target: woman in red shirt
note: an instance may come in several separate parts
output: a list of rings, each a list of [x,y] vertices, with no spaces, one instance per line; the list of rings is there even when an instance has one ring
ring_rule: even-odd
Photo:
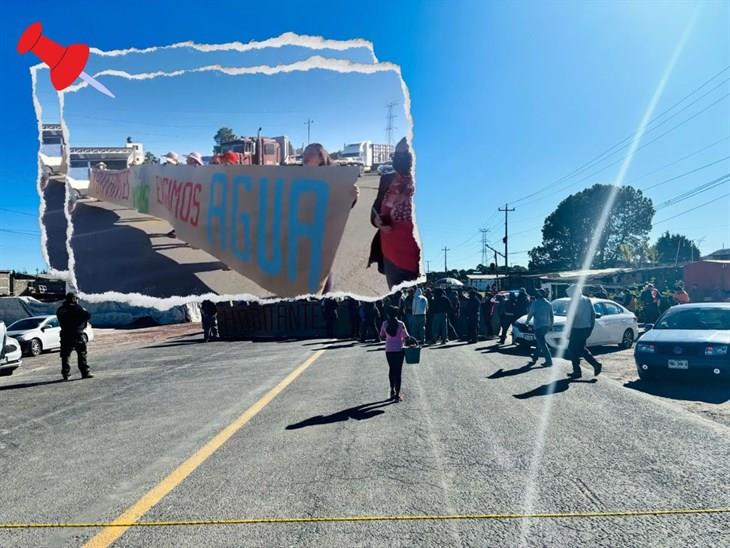
[[[379,230],[372,242],[368,266],[377,261],[379,272],[385,275],[389,288],[418,278],[420,269],[420,249],[414,237],[414,226],[412,217],[414,188],[414,182],[411,174],[412,158],[407,141],[404,137],[397,145],[393,157],[394,172],[381,177],[378,194],[371,210],[371,223]]]

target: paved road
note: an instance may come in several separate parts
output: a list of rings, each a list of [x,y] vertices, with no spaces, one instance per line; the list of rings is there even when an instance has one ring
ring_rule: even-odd
[[[172,229],[168,223],[133,210],[94,200],[88,200],[77,204],[73,214],[74,234],[71,245],[75,259],[74,267],[79,289],[88,293],[101,293],[107,291],[119,291],[125,293],[140,293],[160,298],[213,293],[231,295],[249,293],[264,297],[271,294],[254,282],[229,269],[222,263],[204,251],[191,248],[185,242],[165,236]],[[377,191],[378,177],[368,175],[359,179],[360,199],[350,215],[334,264],[335,290],[350,292],[363,296],[379,296],[387,293],[387,284],[375,266],[365,269],[374,230],[369,221],[369,212]]]
[[[570,367],[560,361],[555,369],[526,368],[524,355],[496,352],[490,343],[423,350],[422,364],[405,368],[403,403],[383,402],[388,387],[382,348],[345,342],[231,343],[197,344],[193,333],[174,340],[104,356],[95,362],[97,379],[57,384],[57,373],[46,369],[0,381],[3,419],[0,428],[0,522],[81,522],[116,519],[319,349],[327,350],[144,515],[142,521],[270,517],[344,516],[542,512],[565,512],[730,507],[729,428],[621,385],[602,374],[595,382],[588,370],[578,382],[563,380]],[[580,546],[730,546],[728,514],[520,520],[426,521],[228,525],[129,529],[115,546],[487,546]],[[0,530],[1,546],[77,546],[93,537],[100,529]],[[545,423],[543,451],[535,458],[536,436]],[[526,509],[525,496],[533,485],[535,497]],[[551,375],[558,377],[550,396]],[[548,402],[552,413],[543,421]]]

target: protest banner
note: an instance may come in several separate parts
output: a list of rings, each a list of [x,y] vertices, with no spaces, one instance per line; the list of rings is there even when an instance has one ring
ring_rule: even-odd
[[[322,288],[334,260],[356,192],[357,167],[247,166],[203,166],[141,165],[122,170],[92,170],[88,195],[100,200],[131,208],[167,221],[175,230],[178,238],[208,253],[277,296],[286,297],[318,293]]]

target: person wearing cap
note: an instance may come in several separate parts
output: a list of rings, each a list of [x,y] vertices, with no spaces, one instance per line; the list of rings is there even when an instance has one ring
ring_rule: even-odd
[[[587,297],[580,293],[576,285],[572,285],[567,288],[567,293],[571,300],[569,307],[574,306],[572,301],[577,300],[575,307],[575,311],[570,331],[568,348],[567,351],[573,367],[573,371],[569,376],[573,378],[577,378],[581,377],[580,360],[582,356],[587,362],[593,366],[595,376],[599,375],[602,369],[602,364],[598,362],[586,346],[587,341],[591,334],[595,326],[596,316],[592,301]]]
[[[165,165],[178,165],[179,161],[177,153],[173,152],[174,151],[169,151],[163,156],[163,160],[165,160]]]
[[[204,164],[202,157],[198,152],[192,152],[187,155],[186,160],[186,165],[193,166],[203,166]]]
[[[69,292],[66,296],[65,300],[56,313],[61,329],[60,339],[61,345],[60,355],[61,359],[63,380],[68,381],[70,373],[69,359],[72,351],[76,350],[79,370],[83,379],[93,378],[87,362],[87,346],[84,331],[91,316],[89,312],[80,305],[75,293]]]
[[[377,262],[379,272],[385,275],[389,288],[418,278],[420,269],[420,249],[415,239],[412,213],[415,188],[411,172],[413,160],[407,140],[403,138],[396,146],[392,163],[394,171],[381,177],[377,196],[371,209],[371,222],[378,230],[372,242],[368,266]]]

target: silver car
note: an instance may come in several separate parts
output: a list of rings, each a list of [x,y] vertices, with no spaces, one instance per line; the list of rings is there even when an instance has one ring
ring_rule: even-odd
[[[37,356],[43,352],[61,348],[60,335],[61,330],[59,322],[55,315],[48,315],[25,318],[17,321],[7,327],[8,335],[14,337],[19,341],[24,352],[32,356]],[[83,334],[85,342],[93,341],[94,337],[93,329],[89,322],[84,330]]]

